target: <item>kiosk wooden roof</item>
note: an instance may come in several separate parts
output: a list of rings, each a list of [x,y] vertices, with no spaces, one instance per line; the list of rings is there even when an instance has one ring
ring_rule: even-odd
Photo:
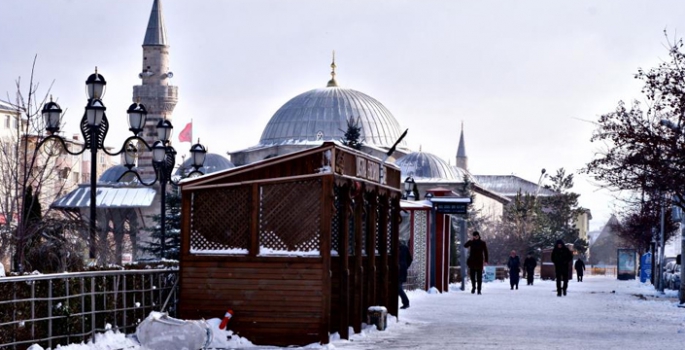
[[[321,146],[182,182],[182,229],[179,316],[190,319],[220,317],[230,308],[235,312],[229,325],[232,330],[256,344],[303,345],[315,342],[328,343],[330,333],[338,332],[342,338],[349,338],[349,326],[359,333],[368,307],[378,305],[385,306],[390,314],[398,314],[398,237],[400,189],[400,171],[396,166],[382,163],[379,159],[332,142],[325,142]]]

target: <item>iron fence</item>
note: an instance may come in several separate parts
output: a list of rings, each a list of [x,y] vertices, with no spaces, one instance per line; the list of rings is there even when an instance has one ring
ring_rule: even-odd
[[[172,316],[176,316],[178,270],[158,269],[144,270],[117,270],[8,277],[0,278],[0,349],[25,349],[35,343],[45,347],[53,348],[57,345],[86,341],[96,333],[112,329],[126,333],[133,332],[138,323],[144,319],[151,311],[166,311]]]

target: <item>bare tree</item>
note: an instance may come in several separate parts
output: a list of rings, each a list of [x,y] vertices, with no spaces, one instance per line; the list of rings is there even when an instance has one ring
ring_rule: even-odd
[[[24,271],[28,243],[41,231],[35,228],[45,225],[41,223],[33,223],[25,217],[25,208],[34,206],[34,201],[41,203],[44,215],[48,212],[50,203],[59,195],[63,193],[66,182],[65,173],[69,172],[73,164],[66,164],[59,156],[61,152],[58,145],[48,143],[38,148],[44,137],[45,124],[41,114],[42,107],[48,101],[51,84],[44,95],[38,95],[39,84],[33,80],[37,56],[33,60],[30,78],[26,92],[24,94],[21,77],[16,80],[16,90],[14,98],[8,97],[16,111],[13,120],[5,120],[6,126],[14,126],[11,133],[3,134],[0,138],[0,197],[0,215],[5,219],[1,222],[0,235],[0,259],[6,258],[12,250],[15,254],[15,267],[20,271]],[[35,195],[29,197],[25,196],[28,188],[32,188]],[[30,203],[24,202],[30,197]],[[55,212],[52,216],[59,217]]]

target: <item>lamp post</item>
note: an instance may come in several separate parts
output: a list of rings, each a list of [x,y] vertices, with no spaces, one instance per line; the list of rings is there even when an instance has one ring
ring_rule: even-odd
[[[404,186],[405,193],[404,195],[404,199],[408,200],[411,199],[409,198],[414,199],[414,195],[413,191],[414,191],[415,182],[412,175],[411,174],[405,179]]]
[[[161,258],[164,258],[166,253],[166,189],[168,184],[178,185],[178,182],[174,181],[172,177],[172,173],[175,165],[176,150],[171,145],[169,141],[173,130],[173,126],[170,121],[165,119],[158,122],[157,129],[160,140],[155,142],[152,147],[153,157],[153,164],[156,174],[156,181],[160,182],[161,199],[161,211],[160,215],[161,235],[160,244]],[[190,151],[193,162],[191,166],[195,169],[188,176],[197,174],[202,176],[202,172],[198,170],[203,166],[207,151],[205,147],[200,144],[198,139],[198,144],[192,145]],[[141,181],[144,185],[149,186],[153,185],[155,181],[148,183]],[[133,164],[127,161],[126,167],[132,168]]]
[[[103,76],[98,73],[96,66],[95,73],[90,75],[86,81],[86,88],[88,99],[83,116],[79,124],[84,140],[83,148],[78,151],[71,151],[62,136],[58,135],[60,128],[62,110],[58,104],[52,100],[44,105],[42,112],[48,135],[36,147],[36,151],[49,140],[55,140],[62,144],[64,151],[72,155],[82,155],[87,149],[91,152],[89,236],[89,258],[93,259],[97,257],[96,251],[97,225],[96,215],[97,202],[97,153],[99,149],[112,157],[124,153],[125,166],[129,169],[120,178],[124,177],[128,173],[134,173],[143,185],[151,186],[159,179],[170,181],[170,175],[174,165],[176,152],[170,145],[168,141],[173,127],[169,121],[163,120],[158,124],[157,129],[164,146],[160,155],[139,136],[145,126],[147,111],[145,107],[138,102],[131,104],[127,110],[129,130],[134,134],[125,140],[122,147],[118,152],[110,153],[104,146],[104,141],[109,128],[109,123],[105,112],[106,108],[101,99],[104,95],[106,82]],[[156,171],[156,179],[149,183],[143,182],[134,168],[138,150],[134,143],[142,144],[148,151],[153,151],[153,166]],[[198,154],[205,150],[199,143],[191,148],[195,165],[200,164],[196,171],[203,165],[196,160],[204,161],[204,157]],[[162,195],[165,195],[163,186]],[[164,202],[162,206],[164,211]]]
[[[96,258],[96,248],[97,226],[96,216],[97,154],[98,150],[102,150],[111,155],[118,155],[124,150],[114,153],[109,153],[104,146],[104,141],[109,128],[109,123],[105,113],[106,108],[101,100],[105,92],[106,81],[102,75],[98,74],[96,66],[95,72],[86,79],[86,90],[88,98],[84,114],[80,122],[80,129],[84,139],[84,144],[81,150],[74,152],[69,149],[63,137],[59,135],[62,110],[56,102],[51,101],[44,105],[42,113],[46,126],[46,130],[49,135],[36,146],[37,150],[49,140],[58,140],[66,152],[72,155],[79,155],[90,149],[91,156],[90,190],[89,241],[89,257],[92,259]],[[130,130],[134,132],[134,136],[127,139],[124,143],[125,145],[136,139],[143,141],[137,135],[142,129],[147,112],[142,105],[135,103],[128,109],[129,122],[132,126]],[[133,125],[137,119],[143,123]],[[137,128],[135,132],[133,127]]]

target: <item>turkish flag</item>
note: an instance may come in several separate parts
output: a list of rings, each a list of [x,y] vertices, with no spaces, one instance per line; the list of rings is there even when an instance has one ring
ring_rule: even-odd
[[[192,122],[189,122],[180,133],[179,136],[179,142],[192,142]]]

